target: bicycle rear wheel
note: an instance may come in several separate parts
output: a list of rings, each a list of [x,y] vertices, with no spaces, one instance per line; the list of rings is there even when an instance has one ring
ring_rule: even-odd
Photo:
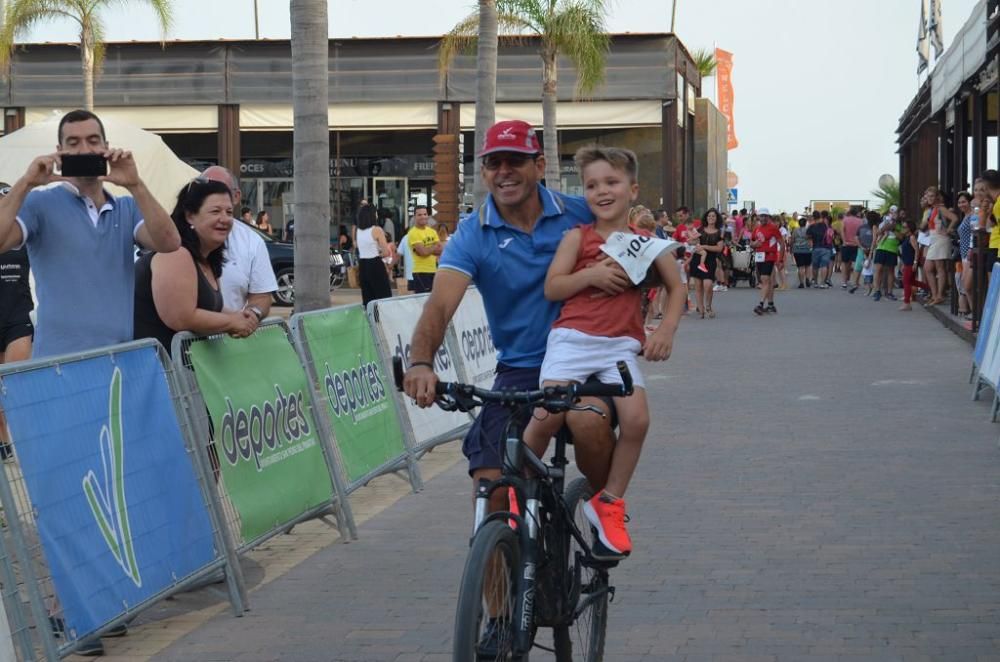
[[[582,551],[576,540],[571,538],[569,546],[569,571],[574,580],[578,571],[581,581],[571,589],[571,596],[578,596],[573,609],[579,614],[567,625],[556,627],[553,632],[555,653],[557,662],[602,662],[604,654],[609,596],[608,577],[606,570],[591,568],[578,564],[576,556],[577,551]],[[571,483],[566,490],[564,498],[577,527],[589,543],[593,536],[591,525],[583,513],[583,503],[594,496],[593,490],[585,478],[578,478]],[[578,653],[573,656],[574,649]]]
[[[485,524],[476,534],[468,555],[461,583],[456,612],[453,651],[453,662],[487,661],[527,661],[527,656],[515,657],[510,653],[514,629],[514,616],[521,572],[520,550],[516,533],[502,522],[493,521]],[[487,634],[491,628],[495,636]]]

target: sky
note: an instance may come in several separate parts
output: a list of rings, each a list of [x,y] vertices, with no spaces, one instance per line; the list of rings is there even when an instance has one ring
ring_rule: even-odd
[[[734,53],[734,122],[740,146],[729,152],[730,168],[739,176],[739,198],[773,209],[797,210],[812,200],[867,200],[881,173],[898,174],[895,134],[898,121],[918,89],[916,42],[921,0],[677,0],[676,33],[689,50],[717,46]],[[411,0],[332,0],[329,12],[331,38],[441,35],[474,9],[474,0],[450,0],[430,3]],[[253,0],[173,0],[176,20],[168,39],[254,38]],[[669,32],[671,17],[670,0],[609,0],[609,32]],[[105,12],[108,41],[159,39],[152,13],[138,1]],[[287,0],[258,0],[261,38],[290,38]],[[976,6],[976,0],[941,0],[946,49]],[[25,42],[73,41],[77,38],[70,22],[55,21],[39,25]],[[713,99],[714,78],[702,91]]]

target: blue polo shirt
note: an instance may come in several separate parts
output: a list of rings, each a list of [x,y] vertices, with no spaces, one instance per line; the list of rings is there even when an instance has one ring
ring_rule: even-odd
[[[86,350],[132,340],[134,281],[134,233],[143,221],[133,198],[125,196],[116,198],[105,192],[107,203],[97,211],[89,199],[79,195],[73,186],[64,185],[29,192],[17,216],[23,234],[35,280],[38,303],[33,352],[35,358]],[[98,218],[96,225],[90,220],[93,212]]]
[[[543,211],[532,232],[526,233],[506,223],[501,217],[490,195],[479,210],[460,222],[456,232],[447,243],[439,263],[439,269],[447,269],[467,275],[481,292],[494,344],[498,348],[500,362],[515,367],[539,367],[544,357],[548,334],[561,308],[561,302],[551,302],[544,298],[544,282],[550,264],[564,234],[577,225],[593,222],[594,218],[583,198],[559,194],[538,185]]]

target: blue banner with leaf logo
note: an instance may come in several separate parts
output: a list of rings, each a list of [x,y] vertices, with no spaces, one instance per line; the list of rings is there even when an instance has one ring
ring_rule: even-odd
[[[0,400],[8,421],[34,517],[21,516],[28,538],[38,536],[71,639],[82,637],[203,568],[217,557],[209,516],[176,417],[163,369],[153,345],[104,356],[47,365],[3,376]]]

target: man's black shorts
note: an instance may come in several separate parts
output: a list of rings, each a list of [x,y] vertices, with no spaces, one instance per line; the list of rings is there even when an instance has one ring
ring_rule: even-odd
[[[756,263],[757,272],[759,276],[768,276],[772,275],[775,263],[766,261]]]
[[[802,268],[803,267],[809,267],[811,264],[811,253],[793,253],[794,259],[795,259],[796,267]]]
[[[873,264],[879,264],[890,267],[895,267],[898,260],[897,254],[881,249],[876,249]]]
[[[841,255],[842,263],[846,265],[849,270],[853,270],[853,264],[856,259],[858,250],[857,246],[845,245],[841,247]]]
[[[26,337],[33,338],[34,328],[29,316],[25,314],[13,316],[7,323],[0,327],[0,353],[6,352],[9,345],[18,339]]]
[[[415,293],[426,293],[432,290],[435,273],[421,273],[413,272],[413,280],[409,282],[411,286],[411,290]]]
[[[470,476],[478,469],[499,469],[503,466],[501,449],[505,427],[510,417],[509,411],[505,408],[493,403],[483,406],[463,440],[463,453],[468,459]],[[540,381],[540,367],[519,368],[498,363],[493,390],[504,388],[518,390],[529,390],[538,388]],[[610,420],[613,428],[617,423],[616,414],[612,399],[601,398],[611,411]],[[522,431],[528,421],[522,421],[519,427]]]

